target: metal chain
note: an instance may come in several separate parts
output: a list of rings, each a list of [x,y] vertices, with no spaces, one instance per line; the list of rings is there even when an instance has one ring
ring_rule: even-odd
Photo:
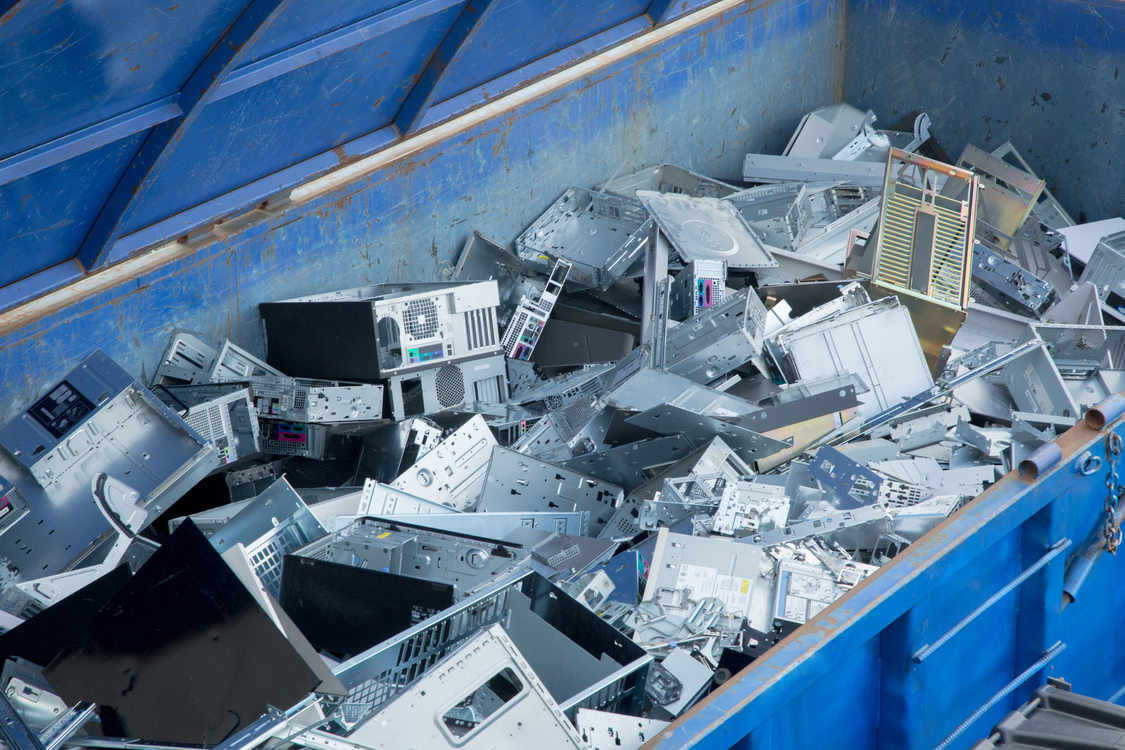
[[[1107,490],[1105,502],[1105,518],[1103,528],[1103,537],[1105,541],[1105,550],[1111,554],[1115,554],[1122,539],[1122,530],[1116,526],[1115,520],[1117,508],[1122,489],[1118,478],[1117,467],[1122,451],[1122,438],[1115,432],[1110,432],[1107,436],[1106,454],[1108,465],[1108,471],[1105,482]]]

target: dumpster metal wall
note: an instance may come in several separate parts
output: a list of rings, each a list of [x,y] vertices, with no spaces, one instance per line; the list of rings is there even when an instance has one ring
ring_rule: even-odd
[[[778,750],[816,747],[912,750],[937,747],[967,719],[964,732],[947,747],[968,748],[1008,712],[1020,706],[1049,675],[1067,679],[1078,692],[1102,698],[1120,698],[1125,677],[1125,648],[1118,632],[1125,610],[1125,555],[1102,555],[1073,604],[1063,607],[1063,578],[1067,562],[1104,518],[1107,462],[1089,477],[1079,473],[1077,459],[1087,453],[1104,460],[1107,433],[1125,434],[1125,421],[1119,420],[1100,432],[1081,423],[1057,439],[1063,458],[1035,482],[1026,482],[1011,473],[710,696],[648,746],[663,748],[768,748]],[[964,627],[919,664],[914,657],[924,647],[937,641],[963,619]],[[972,616],[978,606],[1003,590],[1009,592],[981,614]],[[1046,557],[1047,561],[1019,585],[1008,585]]]
[[[1117,630],[1125,610],[1125,555],[1103,555],[1074,603],[1063,608],[1064,567],[1104,516],[1106,464],[1092,476],[1081,476],[1073,464],[1086,451],[1105,457],[1105,435],[1080,425],[1058,439],[1064,459],[1032,485],[1010,475],[706,700],[649,746],[664,748],[871,748],[903,750],[939,747],[954,730],[964,730],[948,747],[968,747],[1051,676],[1064,677],[1080,692],[1117,701],[1125,695],[1125,652]],[[843,99],[878,112],[887,124],[915,109],[931,113],[937,136],[955,159],[967,142],[991,149],[1011,139],[1075,219],[1092,221],[1122,214],[1125,178],[1114,166],[1125,122],[1125,89],[1117,82],[1125,63],[1125,3],[1069,0],[1030,3],[903,0],[849,0],[847,10]],[[1045,557],[1051,559],[919,664],[912,657]],[[1120,421],[1110,428],[1121,435],[1125,429]]]
[[[512,238],[570,184],[585,185],[646,164],[670,160],[719,177],[737,177],[744,152],[781,149],[803,111],[842,99],[876,109],[886,121],[917,107],[932,112],[937,133],[954,156],[966,141],[990,147],[1011,137],[1069,210],[1086,209],[1091,220],[1121,213],[1122,177],[1113,170],[1111,150],[1125,124],[1125,103],[1117,80],[1125,6],[1108,2],[978,3],[860,0],[815,0],[742,2],[649,44],[636,40],[565,83],[520,94],[512,105],[442,140],[433,138],[365,175],[237,229],[229,237],[159,251],[0,316],[0,416],[10,416],[94,347],[101,347],[130,370],[148,377],[172,326],[192,328],[257,349],[262,344],[255,305],[260,301],[372,281],[437,278],[474,228],[503,241]],[[1125,652],[1115,635],[1124,610],[1121,556],[1102,558],[1075,605],[1062,609],[1062,569],[1072,549],[1056,557],[920,665],[909,658],[1065,538],[1077,547],[1097,522],[1104,493],[1104,472],[1081,478],[1071,466],[1084,447],[1104,456],[1103,436],[1080,426],[1063,437],[1064,461],[1033,485],[1010,476],[816,619],[671,729],[658,747],[931,747],[1014,678],[1049,655],[1050,663],[985,712],[955,747],[963,747],[1026,697],[1047,674],[1066,676],[1083,693],[1107,698],[1125,683]]]
[[[11,415],[94,347],[100,347],[131,371],[149,376],[174,325],[229,338],[256,351],[262,346],[256,306],[260,301],[384,280],[431,280],[450,263],[474,228],[507,243],[569,186],[585,185],[650,164],[670,161],[721,177],[737,178],[746,151],[780,149],[802,113],[838,98],[841,79],[842,0],[771,0],[753,2],[722,2],[682,18],[583,64],[560,83],[548,78],[492,105],[495,116],[470,116],[470,126],[450,124],[394,148],[403,155],[326,193],[287,207],[224,238],[186,249],[175,245],[109,270],[0,316],[0,415]]]
[[[1120,168],[1120,144],[1125,133],[1125,87],[1119,77],[1125,73],[1125,4],[1112,0],[1051,0],[1015,3],[1004,0],[848,0],[844,99],[875,111],[889,124],[915,108],[932,114],[936,134],[954,159],[967,142],[990,150],[1010,139],[1077,222],[1116,217],[1125,212],[1125,175]]]

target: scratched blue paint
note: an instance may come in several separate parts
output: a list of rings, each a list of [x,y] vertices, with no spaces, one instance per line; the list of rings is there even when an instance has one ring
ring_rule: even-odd
[[[138,0],[100,0],[96,2],[57,2],[53,0],[25,0],[17,4],[0,30],[0,156],[12,154],[178,91],[221,30],[230,24],[242,9],[244,0],[193,0],[189,2]]]
[[[619,44],[624,39],[632,38],[651,30],[651,22],[647,16],[638,16],[533,61],[490,80],[486,83],[444,100],[433,103],[421,116],[421,122],[416,129],[433,125],[447,120],[518,88],[526,83]]]
[[[567,45],[644,13],[648,4],[646,0],[623,0],[607,3],[576,3],[565,0],[493,0],[492,6],[472,40],[461,52],[456,65],[446,71],[433,94],[436,101],[447,99],[510,71],[517,65],[536,60]]]
[[[790,702],[775,714],[744,743],[738,744],[741,738],[733,736],[725,737],[718,731],[713,739],[716,747],[744,747],[748,750],[771,750],[778,747],[813,748],[874,748],[877,734],[877,713],[868,709],[877,703],[880,676],[878,639],[871,639],[845,658],[838,668],[849,677],[846,693],[834,680],[814,681],[805,688],[797,699]]]
[[[988,0],[970,10],[939,3],[935,13],[919,0],[848,2],[847,48],[840,69],[842,1],[780,0],[752,11],[742,7],[301,206],[295,206],[229,237],[202,245],[181,259],[0,334],[0,414],[10,416],[97,345],[147,380],[173,326],[225,336],[261,353],[257,302],[370,281],[438,278],[474,228],[507,243],[570,184],[587,185],[640,166],[668,160],[722,178],[737,179],[744,152],[781,149],[803,111],[837,100],[842,77],[845,98],[876,109],[885,121],[915,107],[928,108],[950,151],[973,139],[1005,140],[997,119],[1030,118],[1028,158],[1062,171],[1070,152],[1040,146],[1049,137],[1065,144],[1095,132],[1115,136],[1117,126],[1079,106],[1076,132],[1044,128],[1064,121],[1063,113],[1050,114],[1049,102],[1082,103],[1079,92],[1054,94],[1033,107],[1025,100],[1040,80],[1061,81],[1081,69],[1095,92],[1110,93],[1110,48],[1089,43],[1088,53],[1059,36],[1059,71],[1032,64],[1047,57],[1048,41],[985,21],[1009,6]],[[1057,640],[1069,644],[1061,656],[978,722],[954,747],[966,748],[1048,676],[1066,677],[1080,691],[1105,698],[1125,683],[1125,649],[1117,624],[1125,620],[1125,554],[1100,560],[1075,604],[1061,608],[1064,554],[960,634],[923,665],[912,666],[908,657],[1008,581],[1065,533],[1078,547],[1098,521],[1104,490],[1102,475],[1083,480],[1063,465],[1034,486],[1008,480],[823,615],[820,623],[781,645],[679,726],[660,747],[804,749],[811,747],[927,748]],[[1092,206],[1094,175],[1120,196],[1113,171],[1084,155],[1071,195]],[[1051,2],[1050,19],[1093,9],[1122,29],[1110,5]],[[979,101],[966,81],[981,85],[1008,64],[1019,69]],[[943,65],[946,42],[959,22],[961,29]],[[1001,51],[987,64],[982,51]]]
[[[1020,530],[1012,532],[985,551],[978,553],[968,566],[972,576],[954,577],[934,587],[902,616],[881,633],[879,655],[882,670],[877,717],[884,717],[879,723],[877,748],[884,749],[930,748],[951,729],[951,717],[962,717],[969,712],[963,707],[983,704],[1008,678],[1002,676],[1019,673],[1031,660],[1021,664],[1009,642],[985,648],[994,633],[1003,632],[1015,620],[1021,599],[1015,593],[995,604],[920,665],[911,664],[911,657],[920,645],[934,642],[996,590],[998,583],[1013,579],[1022,569],[1019,552]],[[990,726],[1019,704],[1013,698],[998,704],[981,722]],[[958,680],[948,679],[951,664],[958,665]],[[971,547],[964,551],[965,556],[973,553]]]
[[[706,0],[654,0],[649,6],[647,13],[653,20],[659,23],[666,23],[690,12],[706,4]]]
[[[362,135],[379,129],[391,121],[420,71],[458,12],[457,6],[238,93],[207,106],[179,144],[158,176],[144,186],[141,198],[125,223],[125,232],[132,231],[277,171],[278,167],[315,156]],[[300,106],[278,108],[278,101],[300,101]]]
[[[104,146],[108,140],[151,135],[126,175],[138,175],[139,184],[123,183],[107,197],[101,187],[105,175],[71,181],[65,194],[45,190],[58,203],[47,212],[22,215],[11,234],[51,238],[51,251],[30,256],[14,245],[0,245],[0,262],[20,253],[8,271],[22,273],[20,289],[0,289],[0,306],[25,298],[36,279],[42,294],[62,277],[45,271],[56,258],[77,256],[85,266],[98,267],[271,199],[293,184],[387,143],[385,128],[421,72],[464,2],[456,0],[347,0],[327,5],[309,0],[293,0],[268,22],[231,74],[217,84],[214,98],[192,112],[193,98],[179,93],[194,71],[209,82],[215,42],[234,25],[251,26],[250,0],[208,0],[189,4],[143,0],[111,0],[97,5],[21,0],[5,13],[0,35],[0,154],[15,157],[0,172],[1,185]],[[611,0],[591,6],[554,0],[518,0],[501,5],[501,14],[475,36],[438,86],[473,85],[467,92],[442,102],[436,120],[425,109],[410,116],[410,122],[430,125],[646,30],[650,23],[642,0]],[[67,216],[67,226],[92,228],[79,242],[41,220],[46,214]],[[681,0],[667,17],[713,0]],[[371,24],[383,24],[383,39],[371,40]],[[188,123],[180,130],[176,107],[187,111]],[[42,263],[28,276],[26,266],[37,256]],[[47,149],[52,158],[29,158]],[[159,118],[148,111],[161,103]],[[154,158],[162,167],[148,173]],[[123,209],[126,222],[115,222]]]
[[[1120,167],[1120,145],[1125,137],[1125,85],[1118,77],[1125,72],[1125,3],[1083,0],[1012,3],[1005,0],[983,0],[973,3],[920,0],[853,0],[849,4],[845,72],[845,98],[875,111],[889,123],[915,108],[930,112],[936,133],[954,159],[968,142],[990,150],[1011,139],[1074,219],[1096,220],[1125,214],[1125,172]]]
[[[400,4],[402,0],[335,0],[329,4],[322,0],[294,0],[286,10],[284,23],[275,24],[266,30],[246,54],[245,62],[254,62],[310,39],[340,28],[358,20],[378,13]]]
[[[94,216],[139,147],[143,134],[136,134],[129,138],[112,143],[10,183],[0,185],[0,245],[3,261],[0,265],[0,287],[4,286],[73,257],[73,249],[82,241]],[[75,185],[82,185],[84,189],[76,190]]]

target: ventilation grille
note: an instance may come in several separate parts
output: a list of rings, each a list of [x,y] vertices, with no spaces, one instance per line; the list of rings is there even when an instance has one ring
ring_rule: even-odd
[[[794,242],[798,242],[805,234],[812,222],[811,200],[806,191],[802,190],[786,214],[785,219],[790,238]]]
[[[751,335],[757,337],[764,333],[766,320],[768,312],[753,288],[747,290],[748,297],[747,297],[745,329],[749,331]]]
[[[473,382],[474,400],[478,402],[497,404],[506,400],[506,394],[502,394],[503,384],[503,380],[501,376],[494,376],[481,379]]]
[[[212,442],[225,435],[226,431],[223,416],[223,405],[212,405],[189,414],[184,420],[192,429],[207,441]]]
[[[1096,366],[1103,363],[1109,365],[1109,369],[1117,369],[1121,366],[1125,336],[1119,334],[1118,329],[1106,329],[1098,327],[1059,326],[1045,327],[1036,328],[1039,335],[1047,345],[1051,357],[1060,368]]]
[[[306,541],[292,523],[281,527],[254,547],[246,551],[251,566],[264,587],[275,597],[279,597],[283,560],[285,555],[299,548]]]
[[[968,221],[963,218],[963,202],[943,196],[928,196],[922,189],[897,182],[885,199],[880,223],[879,242],[876,252],[874,279],[876,283],[901,291],[912,291],[946,305],[962,309],[966,306],[971,240]],[[916,252],[923,238],[916,238],[919,218],[924,213],[933,218],[933,238],[929,272],[921,282],[911,264],[927,262]]]
[[[380,664],[388,661],[389,651],[394,653],[393,666],[382,670],[372,677],[350,687],[349,698],[340,708],[342,720],[354,725],[371,715],[381,706],[416,682],[427,670],[467,637],[487,626],[502,620],[508,611],[509,588],[505,588],[431,625],[396,644],[390,644],[380,651],[367,654],[366,661]],[[348,685],[347,674],[340,678]]]
[[[468,343],[468,347],[470,351],[478,349],[495,347],[497,338],[497,325],[495,317],[495,308],[487,307],[465,313]]]
[[[595,407],[595,398],[581,400],[551,414],[568,437],[573,436],[599,411]]]
[[[463,403],[465,395],[465,387],[464,378],[460,369],[455,365],[445,365],[439,369],[435,377],[435,387],[439,403],[444,408],[452,407]]]
[[[432,299],[422,299],[408,302],[403,315],[403,328],[405,335],[414,340],[422,340],[432,338],[439,332],[439,317],[436,302]]]

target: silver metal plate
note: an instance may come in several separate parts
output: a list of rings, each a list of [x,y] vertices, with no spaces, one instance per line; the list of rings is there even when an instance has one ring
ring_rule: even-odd
[[[684,261],[705,259],[724,260],[730,268],[750,269],[775,267],[777,263],[763,244],[750,229],[737,209],[728,202],[713,198],[698,198],[677,194],[667,194],[641,190],[636,192],[638,197]]]
[[[670,404],[664,404],[650,409],[627,419],[629,423],[666,435],[682,434],[693,442],[701,443],[712,437],[719,436],[745,460],[749,461],[787,449],[789,445],[784,442],[711,416],[702,415]]]
[[[476,415],[429,452],[394,481],[391,486],[428,500],[445,504],[458,510],[465,510],[475,506],[482,490],[489,460],[496,441],[482,416]]]
[[[590,512],[590,530],[595,534],[602,529],[613,515],[615,507],[622,501],[624,494],[622,487],[584,474],[501,447],[496,445],[493,450],[479,507],[482,511],[585,511]]]
[[[348,738],[353,742],[372,747],[458,748],[469,742],[481,747],[534,747],[540,750],[571,750],[582,747],[576,730],[500,625],[492,625],[473,636],[430,669],[419,681],[354,729]]]

